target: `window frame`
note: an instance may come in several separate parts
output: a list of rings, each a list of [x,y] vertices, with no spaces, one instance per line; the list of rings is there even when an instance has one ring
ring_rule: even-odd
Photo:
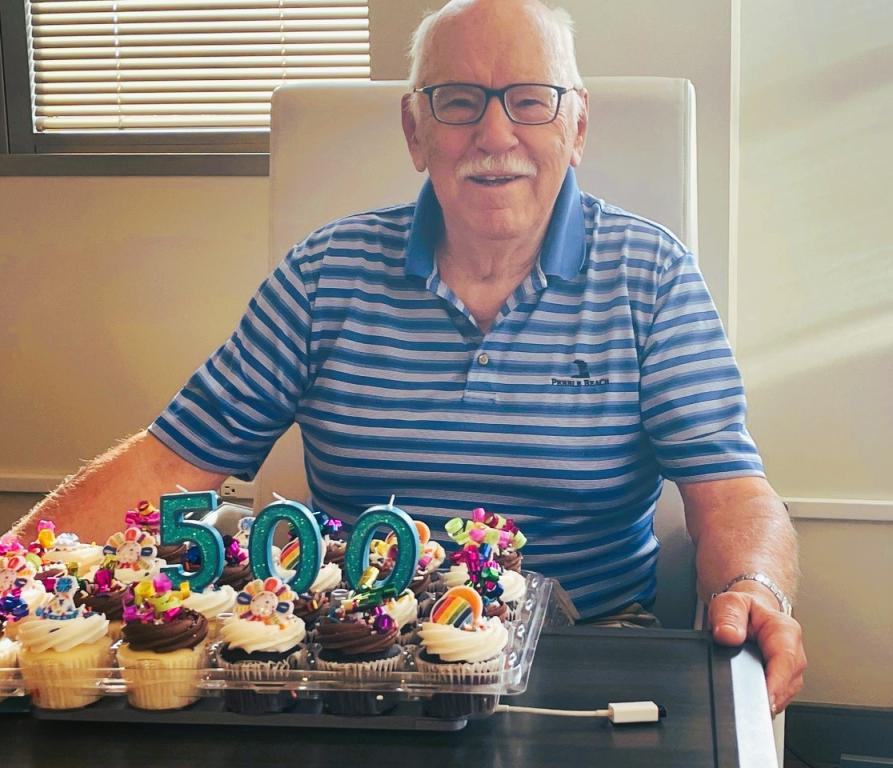
[[[211,131],[105,132],[55,134],[37,133],[33,127],[32,118],[30,62],[28,52],[25,0],[4,0],[0,5],[0,176],[267,176],[269,172],[269,130]]]

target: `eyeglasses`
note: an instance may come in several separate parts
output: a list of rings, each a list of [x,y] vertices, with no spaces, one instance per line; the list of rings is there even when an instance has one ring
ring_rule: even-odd
[[[536,83],[521,83],[509,85],[500,89],[491,89],[475,84],[452,83],[434,85],[412,89],[416,93],[423,93],[428,95],[434,118],[439,122],[452,125],[464,125],[477,123],[483,117],[490,99],[494,97],[499,99],[506,114],[512,122],[525,125],[540,125],[552,122],[557,116],[563,95],[577,89]]]

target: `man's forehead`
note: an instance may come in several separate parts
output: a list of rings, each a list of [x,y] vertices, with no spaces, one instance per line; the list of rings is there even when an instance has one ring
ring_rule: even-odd
[[[497,86],[514,82],[539,82],[552,80],[561,69],[557,56],[557,47],[550,38],[553,33],[541,20],[523,12],[510,21],[503,13],[477,13],[465,12],[446,18],[434,29],[422,63],[422,70],[426,83],[457,81],[476,82]]]

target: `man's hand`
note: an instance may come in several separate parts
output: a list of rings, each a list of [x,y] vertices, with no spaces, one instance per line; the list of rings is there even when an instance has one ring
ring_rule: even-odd
[[[807,662],[802,640],[802,631],[798,622],[768,603],[776,598],[770,595],[768,600],[745,591],[730,591],[718,595],[709,603],[708,620],[714,640],[721,645],[736,646],[748,640],[756,641],[763,655],[770,706],[773,717],[786,707],[803,686],[803,676]]]

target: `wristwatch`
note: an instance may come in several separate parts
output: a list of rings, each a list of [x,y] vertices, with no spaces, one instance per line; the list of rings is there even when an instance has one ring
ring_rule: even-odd
[[[711,600],[718,595],[729,591],[732,586],[742,581],[750,580],[759,583],[769,589],[779,602],[780,609],[786,616],[792,616],[792,605],[790,600],[781,588],[771,579],[765,574],[761,572],[750,572],[738,575],[732,579],[718,592],[711,594]]]

